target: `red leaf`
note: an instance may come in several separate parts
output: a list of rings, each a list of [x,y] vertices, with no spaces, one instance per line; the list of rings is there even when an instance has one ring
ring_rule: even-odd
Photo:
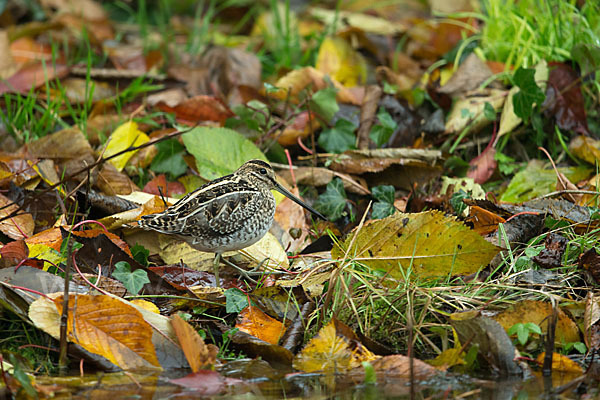
[[[160,110],[167,112],[174,112],[177,120],[183,123],[187,123],[192,125],[202,121],[215,121],[223,124],[226,119],[235,115],[221,100],[212,96],[201,95],[185,100],[173,108],[163,103],[157,105]]]
[[[162,190],[162,195],[167,197],[171,197],[174,195],[181,194],[185,193],[185,187],[181,183],[177,182],[167,182],[164,173],[156,177],[150,181],[144,186],[143,190],[144,192],[156,195],[160,195]]]
[[[470,168],[468,172],[467,171],[467,176],[474,179],[475,183],[481,184],[486,182],[493,174],[496,168],[497,163],[495,159],[495,148],[492,146],[488,146],[479,156],[470,161]]]
[[[579,77],[578,73],[572,69],[569,65],[554,62],[549,64],[553,68],[549,75],[545,101],[542,107],[547,109],[547,114],[554,116],[558,125],[561,129],[571,130],[583,134],[589,134],[583,96],[581,92]]]
[[[54,66],[50,63],[44,63],[37,61],[26,65],[6,80],[7,81],[0,82],[0,95],[9,92],[17,92],[25,94],[33,87],[37,88],[46,82],[58,78],[62,78],[67,76],[69,72],[68,66],[61,64],[57,64]]]

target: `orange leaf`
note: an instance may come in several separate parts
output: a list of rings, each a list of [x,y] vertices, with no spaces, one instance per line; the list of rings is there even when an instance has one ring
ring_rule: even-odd
[[[155,369],[160,367],[152,341],[152,328],[144,319],[138,310],[116,299],[103,295],[69,295],[68,327],[68,337],[71,342],[76,343],[92,353],[100,355],[125,370],[134,369]],[[63,295],[56,297],[55,304],[59,313],[62,313]]]
[[[192,326],[185,321],[178,315],[175,314],[171,318],[171,324],[173,328],[188,362],[193,372],[195,373],[210,366],[215,364],[218,348],[212,344],[206,345],[204,341]]]
[[[266,342],[276,345],[286,329],[284,324],[266,314],[258,308],[250,305],[240,312],[240,321],[235,325],[239,330],[254,336]]]

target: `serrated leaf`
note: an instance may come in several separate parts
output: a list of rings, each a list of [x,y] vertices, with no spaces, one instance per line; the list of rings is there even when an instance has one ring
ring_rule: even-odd
[[[333,116],[338,112],[339,108],[336,98],[337,93],[337,89],[330,87],[318,91],[311,97],[310,104],[311,110],[315,111],[318,116],[324,119],[327,123],[332,120]]]
[[[179,143],[176,139],[171,139],[161,142],[160,142],[155,145],[158,149],[158,153],[154,158],[150,167],[151,170],[158,173],[167,173],[175,178],[185,173],[187,169],[187,165],[183,159],[183,155],[185,151],[185,147]]]
[[[115,264],[115,268],[111,276],[116,279],[122,283],[128,291],[134,295],[137,295],[142,288],[146,283],[150,283],[147,272],[141,269],[138,269],[132,272],[131,267],[126,261],[120,261]]]
[[[226,313],[239,313],[245,308],[249,306],[248,300],[248,296],[239,289],[235,288],[225,290],[226,306]]]
[[[339,119],[333,128],[323,131],[319,136],[318,143],[320,147],[331,153],[340,153],[355,148],[356,138],[354,132],[356,128],[352,122],[344,119]]]
[[[346,193],[341,179],[337,178],[328,183],[325,192],[319,196],[314,205],[317,210],[325,215],[330,220],[334,221],[340,218],[343,214],[347,202]]]
[[[267,161],[266,157],[256,145],[237,132],[226,128],[198,127],[182,135],[183,141],[187,151],[195,157],[198,170],[200,176],[206,179],[211,180],[231,173],[245,162],[251,159],[259,159]]]
[[[346,253],[350,257],[359,259],[370,268],[389,271],[391,276],[401,279],[410,266],[413,275],[421,277],[442,277],[450,275],[466,275],[474,273],[489,263],[492,258],[499,252],[500,248],[488,242],[461,222],[438,211],[431,211],[414,214],[398,213],[384,219],[372,221],[361,228],[356,235],[350,234],[344,243],[332,249],[332,258],[342,258]],[[354,239],[353,248],[347,248]]]

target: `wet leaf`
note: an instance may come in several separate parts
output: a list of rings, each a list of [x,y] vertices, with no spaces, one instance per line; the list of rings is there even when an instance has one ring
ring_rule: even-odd
[[[216,362],[216,356],[218,352],[218,348],[213,344],[206,345],[204,341],[193,327],[181,318],[179,315],[176,314],[171,317],[171,324],[174,329],[180,344],[193,372],[196,373],[203,369],[212,367]]]
[[[235,131],[225,128],[220,128],[198,127],[183,135],[183,141],[187,151],[195,157],[198,170],[201,177],[212,180],[231,173],[246,161],[253,159],[259,159],[267,161],[264,155],[256,145]]]
[[[240,331],[245,332],[271,344],[278,344],[279,340],[286,330],[285,324],[269,316],[256,306],[249,306],[242,310],[239,315],[239,320],[235,325]]]
[[[492,258],[499,252],[499,248],[486,241],[462,223],[437,211],[431,211],[414,214],[397,213],[382,220],[370,221],[358,231],[348,237],[341,247],[335,246],[331,253],[333,258],[341,259],[346,256],[359,260],[371,268],[389,271],[392,276],[401,279],[410,266],[413,274],[422,277],[441,277],[451,275],[466,275],[474,273],[489,263]],[[352,248],[348,249],[349,243],[354,241]]]
[[[550,63],[551,70],[549,75],[546,93],[546,99],[541,107],[546,107],[546,113],[554,117],[558,125],[561,129],[570,130],[587,135],[589,133],[584,103],[584,99],[579,82],[580,76],[569,65],[562,63]]]
[[[198,396],[212,396],[217,395],[223,391],[228,386],[235,385],[239,385],[243,383],[241,380],[232,378],[226,378],[220,375],[218,372],[206,370],[200,370],[200,371],[190,374],[182,378],[174,379],[170,379],[169,382],[182,386],[189,389],[192,389],[194,394]]]
[[[300,353],[294,358],[293,368],[306,372],[337,373],[345,373],[354,368],[362,367],[362,361],[372,361],[378,358],[361,344],[356,338],[347,334],[355,335],[348,327],[333,318],[329,323],[322,328],[316,336],[312,338]]]
[[[581,366],[574,361],[569,358],[565,355],[558,353],[552,353],[552,371],[556,372],[574,374],[582,375],[584,372]],[[545,356],[545,352],[543,352],[536,358],[536,362],[540,365],[543,365]]]

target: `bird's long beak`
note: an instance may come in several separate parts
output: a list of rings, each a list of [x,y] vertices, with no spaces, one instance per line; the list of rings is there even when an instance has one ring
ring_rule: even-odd
[[[327,220],[327,218],[310,206],[298,198],[285,188],[283,186],[276,182],[275,189],[296,203],[308,210],[315,215],[324,220]]]

